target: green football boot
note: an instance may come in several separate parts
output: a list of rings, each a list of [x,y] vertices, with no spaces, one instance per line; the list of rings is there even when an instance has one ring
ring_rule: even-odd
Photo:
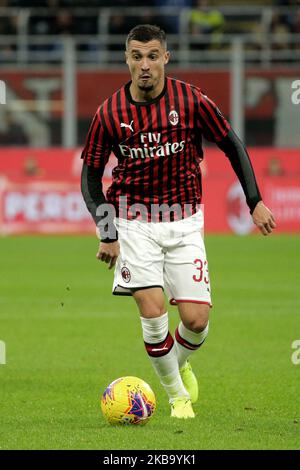
[[[196,377],[188,360],[186,362],[180,369],[180,374],[184,385],[186,389],[190,396],[191,402],[195,404],[198,399],[199,392],[198,387],[198,382]]]
[[[192,418],[196,417],[192,407],[191,400],[186,397],[180,397],[171,401],[171,417],[174,418],[185,419]]]

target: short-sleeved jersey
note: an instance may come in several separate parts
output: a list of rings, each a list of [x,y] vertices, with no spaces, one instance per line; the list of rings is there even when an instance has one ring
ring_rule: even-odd
[[[99,176],[101,180],[105,166],[112,151],[119,161],[112,174],[112,183],[107,192],[106,199],[115,206],[117,215],[119,217],[119,196],[126,197],[127,209],[134,204],[144,204],[151,215],[151,205],[179,205],[184,213],[184,206],[189,205],[193,214],[201,202],[202,191],[200,161],[203,159],[202,136],[213,142],[221,141],[228,133],[230,126],[217,107],[199,88],[181,81],[167,77],[162,93],[152,101],[142,102],[134,102],[129,91],[130,82],[117,91],[100,106],[93,119],[82,155],[85,163],[99,170]],[[130,217],[130,210],[126,217]]]

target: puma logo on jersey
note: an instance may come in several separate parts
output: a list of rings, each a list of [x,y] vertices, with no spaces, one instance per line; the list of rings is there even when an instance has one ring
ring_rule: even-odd
[[[128,124],[121,122],[121,128],[128,128],[133,132],[134,132],[133,125],[134,121],[133,120],[129,123],[131,124]]]

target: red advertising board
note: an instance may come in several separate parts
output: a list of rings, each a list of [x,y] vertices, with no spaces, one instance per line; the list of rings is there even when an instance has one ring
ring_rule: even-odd
[[[300,149],[248,148],[256,176],[265,204],[270,207],[275,216],[277,223],[277,232],[300,232]],[[217,148],[206,149],[205,166],[205,175],[203,185],[203,202],[205,206],[205,227],[207,232],[232,232],[240,234],[248,234],[256,229],[253,225],[241,186],[238,182],[227,158]]]
[[[1,79],[5,81],[7,89],[10,94],[10,100],[24,100],[33,106],[35,102],[37,110],[44,110],[45,100],[49,100],[52,104],[48,110],[52,116],[61,116],[63,112],[62,94],[63,80],[61,69],[47,71],[43,68],[34,70],[26,68],[12,71],[6,70],[1,70]],[[247,95],[245,101],[245,112],[248,119],[253,117],[268,118],[274,118],[275,112],[285,97],[281,92],[281,88],[290,92],[289,99],[291,94],[291,83],[300,77],[300,68],[290,68],[278,68],[269,70],[247,69],[245,78]],[[123,69],[110,71],[87,69],[89,70],[78,70],[76,77],[77,85],[77,117],[91,119],[97,108],[104,100],[124,84],[130,80],[129,72]],[[230,109],[230,72],[225,68],[224,70],[214,69],[207,70],[189,69],[182,70],[173,68],[166,73],[173,77],[193,84],[199,87],[216,102],[224,114],[228,117]],[[27,106],[21,112],[26,112]]]
[[[83,201],[80,190],[80,174],[81,170],[80,149],[68,150],[58,149],[25,149],[1,148],[0,153],[0,234],[38,233],[95,233],[94,225]],[[271,208],[277,220],[277,232],[300,232],[300,149],[249,148],[250,155],[265,203]],[[207,148],[202,168],[203,172],[203,199],[205,215],[205,232],[246,234],[255,230],[240,186],[226,157],[216,148]],[[116,158],[112,155],[106,169],[104,179],[104,190],[110,185],[111,172],[116,163]]]
[[[46,70],[37,66],[34,70],[26,67],[15,70],[1,70],[1,79],[6,83],[7,103],[1,124],[0,143],[4,146],[13,143],[35,147],[44,146],[62,145],[62,122],[64,111],[63,77],[61,68]],[[285,148],[299,147],[299,106],[292,102],[293,82],[299,80],[300,67],[289,67],[285,68],[273,67],[269,70],[254,68],[246,68],[245,72],[243,109],[245,116],[245,142],[254,146],[273,146]],[[126,69],[104,71],[96,68],[83,70],[79,69],[76,75],[76,113],[79,145],[84,141],[89,125],[96,110],[103,101],[131,78]],[[171,76],[196,85],[216,103],[222,112],[228,119],[232,118],[230,108],[231,98],[231,74],[227,68],[202,70],[168,68],[167,73]]]

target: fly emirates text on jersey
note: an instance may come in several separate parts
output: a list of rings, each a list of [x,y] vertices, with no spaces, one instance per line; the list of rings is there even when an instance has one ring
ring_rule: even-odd
[[[120,151],[124,157],[129,157],[133,159],[142,158],[148,158],[170,156],[171,154],[175,154],[183,151],[185,146],[185,141],[177,142],[172,143],[168,142],[164,144],[161,143],[161,133],[140,133],[140,147],[132,147],[123,144],[119,144]]]

